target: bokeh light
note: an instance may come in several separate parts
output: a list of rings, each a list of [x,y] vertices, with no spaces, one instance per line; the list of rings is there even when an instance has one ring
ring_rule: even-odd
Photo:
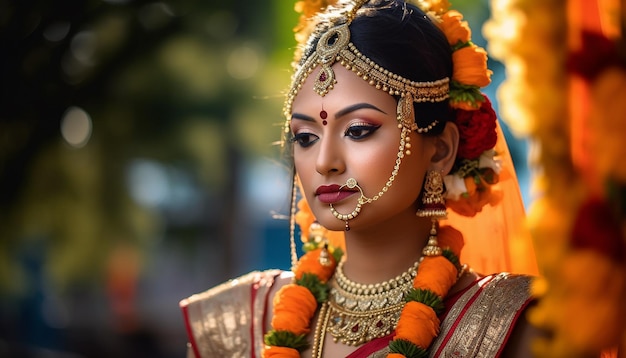
[[[70,107],[65,113],[61,121],[61,133],[66,142],[73,147],[80,148],[86,145],[91,137],[93,124],[89,114],[79,107]]]

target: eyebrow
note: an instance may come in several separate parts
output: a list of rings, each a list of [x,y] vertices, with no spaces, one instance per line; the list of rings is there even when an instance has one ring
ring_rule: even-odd
[[[292,121],[294,119],[298,119],[306,121],[315,122],[315,120],[313,117],[309,116],[299,113],[294,112],[291,117]]]
[[[362,109],[372,109],[382,113],[387,114],[386,112],[375,106],[371,104],[367,103],[358,103],[347,107],[335,113],[335,119],[346,115],[352,112]],[[314,122],[316,121],[313,117],[303,114],[294,112],[292,115],[292,119],[297,119]]]
[[[349,113],[356,111],[360,109],[371,109],[375,110],[384,114],[388,114],[379,108],[371,104],[367,103],[358,103],[353,105],[352,105],[345,108],[335,113],[335,118],[338,118],[343,116]]]

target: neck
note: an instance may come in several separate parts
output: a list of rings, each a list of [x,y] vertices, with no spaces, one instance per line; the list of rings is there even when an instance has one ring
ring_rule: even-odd
[[[377,224],[358,230],[351,230],[346,233],[346,243],[347,257],[344,267],[344,273],[351,280],[359,283],[370,284],[382,282],[393,278],[409,269],[422,255],[422,249],[427,242],[430,228],[430,219],[416,217],[414,213],[408,213],[395,219],[390,220],[384,225]]]

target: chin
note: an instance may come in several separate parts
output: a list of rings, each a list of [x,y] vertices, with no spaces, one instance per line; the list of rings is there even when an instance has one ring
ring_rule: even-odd
[[[329,217],[318,218],[318,222],[325,228],[330,231],[344,231],[345,229],[345,222],[337,219],[331,214]]]

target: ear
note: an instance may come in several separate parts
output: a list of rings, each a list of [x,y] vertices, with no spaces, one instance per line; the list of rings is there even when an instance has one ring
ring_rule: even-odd
[[[449,173],[453,166],[456,158],[459,140],[459,132],[455,123],[448,122],[441,134],[434,138],[435,152],[431,159],[430,169],[439,171],[445,174]]]

